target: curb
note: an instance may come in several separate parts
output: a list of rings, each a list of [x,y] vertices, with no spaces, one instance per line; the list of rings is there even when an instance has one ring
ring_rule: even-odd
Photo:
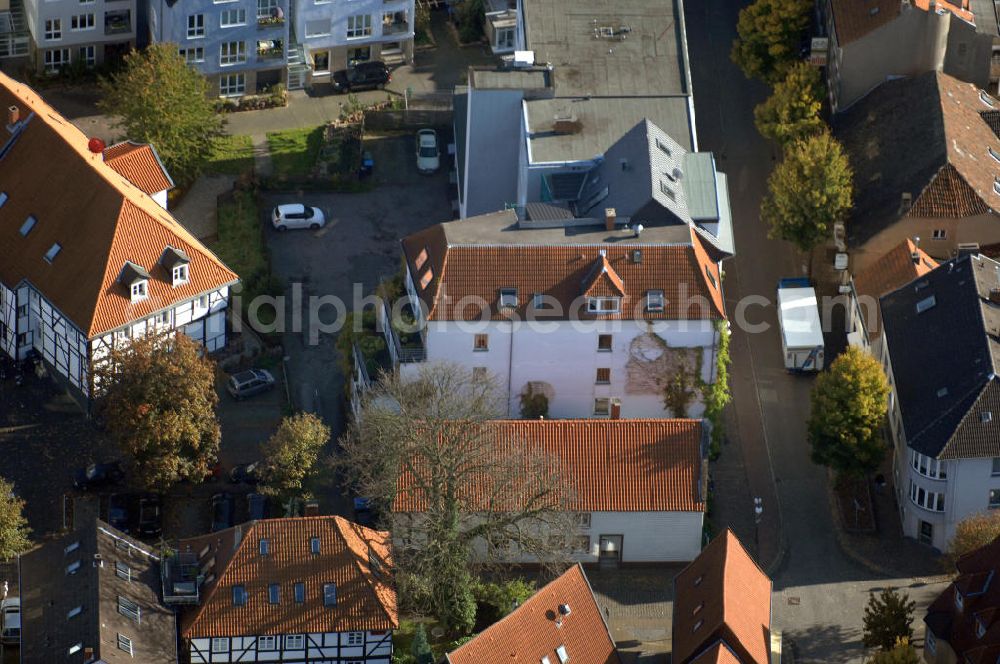
[[[779,541],[777,551],[774,558],[764,569],[765,573],[773,580],[784,563],[788,552],[788,545],[787,540],[784,535],[783,531],[779,531]]]

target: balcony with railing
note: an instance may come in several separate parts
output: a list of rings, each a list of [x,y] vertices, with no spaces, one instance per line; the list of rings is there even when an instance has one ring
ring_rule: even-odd
[[[388,35],[405,34],[410,32],[412,28],[408,19],[407,12],[403,11],[397,11],[393,12],[386,12],[383,14],[382,29],[382,35]]]
[[[266,29],[284,26],[286,19],[286,13],[281,3],[277,0],[258,0],[257,7],[257,24],[259,29]]]
[[[379,324],[384,335],[393,366],[397,366],[401,363],[415,363],[427,361],[427,353],[422,334],[422,330],[414,331],[406,330],[413,326],[414,317],[409,303],[405,304],[399,313],[398,320],[393,319],[388,303],[383,302],[383,306],[380,311]]]
[[[259,40],[257,43],[257,61],[266,61],[280,59],[284,59],[284,44],[283,40]]]
[[[22,0],[10,0],[5,8],[0,8],[0,58],[7,58],[27,56],[30,50],[30,34],[23,8]]]

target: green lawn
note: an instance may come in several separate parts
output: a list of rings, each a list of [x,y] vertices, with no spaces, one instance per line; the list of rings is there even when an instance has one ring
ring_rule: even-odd
[[[323,126],[320,127],[290,130],[278,132],[268,133],[267,138],[270,151],[274,175],[280,177],[304,177],[309,175],[316,164],[323,142]]]
[[[206,166],[206,172],[213,174],[225,174],[237,176],[251,173],[253,166],[253,148],[250,136],[242,135],[222,135],[217,141],[215,149]]]

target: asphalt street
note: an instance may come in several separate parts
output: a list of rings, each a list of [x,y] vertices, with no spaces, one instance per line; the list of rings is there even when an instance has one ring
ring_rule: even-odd
[[[686,17],[700,149],[714,151],[719,169],[728,174],[736,237],[736,257],[725,265],[727,310],[733,323],[732,364],[734,403],[751,492],[764,498],[765,512],[760,533],[781,531],[785,554],[774,576],[774,626],[784,632],[786,647],[794,650],[798,662],[862,662],[861,618],[869,591],[888,585],[908,587],[911,596],[924,606],[942,586],[913,579],[885,580],[854,564],[838,547],[826,492],[826,471],[811,462],[805,433],[812,379],[785,373],[773,299],[778,278],[806,274],[805,260],[789,244],[769,239],[758,212],[769,172],[775,164],[778,148],[760,138],[753,125],[753,107],[765,99],[769,90],[758,81],[748,81],[728,57],[740,8],[748,3],[737,0],[699,0],[686,2]],[[753,295],[767,297],[773,304],[747,308],[744,318],[751,324],[767,323],[768,330],[752,334],[741,327],[740,302]],[[916,635],[922,639],[921,609],[918,605]]]

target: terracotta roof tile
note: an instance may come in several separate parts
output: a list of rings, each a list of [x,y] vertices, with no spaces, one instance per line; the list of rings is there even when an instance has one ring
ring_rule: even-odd
[[[687,664],[720,639],[746,664],[769,664],[770,653],[771,581],[750,556],[731,530],[727,529],[711,542],[694,561],[675,578],[675,596],[673,632],[673,662]]]
[[[702,458],[702,426],[699,420],[616,420],[584,419],[580,420],[499,420],[481,423],[461,423],[462,427],[483,426],[486,435],[495,435],[498,454],[518,443],[537,450],[559,470],[569,485],[569,508],[580,511],[704,511],[705,505],[700,489]],[[423,499],[417,490],[407,491],[414,481],[404,474],[393,510],[400,512],[419,512],[423,507]],[[469,495],[466,499],[466,507],[472,511],[486,496]]]
[[[626,292],[623,282],[609,262],[606,255],[602,255],[594,263],[590,274],[582,285],[582,295],[590,297],[624,297]]]
[[[238,277],[144,192],[114,170],[100,155],[88,151],[88,138],[45,103],[34,91],[0,73],[0,107],[19,106],[23,116],[34,114],[8,152],[0,160],[0,189],[9,196],[0,210],[0,281],[11,287],[28,280],[90,338],[197,295],[236,282]],[[127,259],[150,272],[149,299],[133,305],[124,287],[113,283]],[[157,261],[168,244],[182,250],[191,258],[189,283],[174,289]],[[29,214],[38,220],[26,238],[18,231]],[[42,257],[55,242],[63,247],[51,264]],[[60,184],[59,196],[52,195],[53,182]]]
[[[479,309],[474,306],[458,307],[460,301],[482,302],[490,307],[492,319],[505,319],[509,314],[496,306],[500,288],[517,288],[520,297],[516,313],[525,321],[531,314],[540,320],[565,319],[571,314],[579,316],[586,307],[585,293],[595,272],[595,265],[609,265],[607,295],[617,288],[625,292],[620,313],[602,316],[611,319],[653,318],[658,319],[716,319],[725,317],[717,263],[712,262],[694,231],[688,231],[686,244],[665,245],[619,242],[605,246],[590,245],[482,244],[450,244],[444,225],[438,224],[403,239],[403,249],[414,285],[428,312],[428,320],[479,319]],[[559,302],[562,308],[561,316],[531,309],[533,293],[544,294]],[[645,293],[650,290],[663,290],[666,302],[663,312],[645,312]],[[635,251],[641,252],[641,262],[635,262]],[[415,264],[426,252],[427,259]],[[471,219],[460,223],[474,223]]]
[[[959,575],[935,600],[929,608],[925,621],[938,640],[947,642],[956,653],[959,661],[994,664],[1000,654],[1000,536],[991,543],[960,558],[956,565]],[[955,597],[957,591],[962,593],[962,609],[958,608]]]
[[[719,641],[714,645],[705,650],[692,661],[692,664],[742,664],[736,654],[723,642]]]
[[[866,323],[870,338],[878,338],[881,333],[881,317],[878,305],[878,298],[905,285],[929,272],[939,264],[915,245],[912,240],[907,239],[888,252],[872,264],[855,276],[855,285],[858,295],[870,298],[873,306],[869,309],[863,304],[862,311],[872,313],[872,317]],[[918,257],[915,261],[914,254]]]
[[[149,195],[173,188],[174,183],[164,168],[154,147],[148,144],[142,144],[126,141],[104,149],[104,159],[106,163],[144,192]]]
[[[889,23],[900,15],[904,3],[900,0],[831,0],[835,29],[838,43],[843,46],[852,42]],[[975,23],[974,14],[970,11],[968,0],[959,0],[953,4],[942,0],[936,0],[936,8],[949,11],[967,21]],[[929,0],[914,0],[913,5],[924,11],[929,11]]]
[[[199,552],[207,545],[210,549],[202,560],[214,559],[216,580],[202,587],[202,603],[182,615],[180,623],[183,638],[320,632],[381,631],[398,628],[398,611],[395,591],[387,574],[392,565],[391,542],[389,532],[369,529],[336,516],[316,517],[273,519],[251,522],[223,531],[181,541],[181,550]],[[324,607],[323,585],[336,583],[336,607]],[[243,584],[248,594],[244,606],[233,606],[232,587]],[[369,566],[369,547],[384,562],[382,574],[373,573]],[[280,584],[280,604],[269,604],[268,586],[273,583]],[[297,581],[305,584],[305,603],[294,602],[294,585]],[[320,554],[311,554],[310,539],[320,538]],[[263,555],[259,552],[260,539],[268,539],[268,553]]]
[[[537,664],[546,656],[551,664],[559,664],[560,659],[555,649],[563,646],[570,661],[574,664],[621,664],[607,626],[581,566],[576,565],[538,591],[510,614],[483,631],[467,643],[447,655],[445,660],[453,664]],[[562,618],[561,627],[555,623],[561,605],[569,605],[570,613]]]

